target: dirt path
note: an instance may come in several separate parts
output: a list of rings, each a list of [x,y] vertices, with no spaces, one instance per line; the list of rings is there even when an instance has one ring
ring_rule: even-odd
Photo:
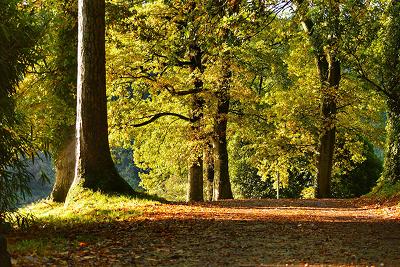
[[[142,215],[125,221],[105,223],[62,233],[65,237],[75,240],[77,235],[83,236],[80,245],[71,244],[67,251],[59,252],[55,251],[54,256],[34,259],[39,266],[46,264],[78,266],[287,266],[323,265],[328,266],[400,266],[400,212],[396,208],[357,204],[353,201],[335,200],[237,200],[203,204],[175,204],[148,206]],[[26,262],[26,256],[13,255],[16,263]]]

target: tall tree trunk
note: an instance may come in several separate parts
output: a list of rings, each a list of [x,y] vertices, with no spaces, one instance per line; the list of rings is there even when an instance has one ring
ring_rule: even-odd
[[[189,162],[188,187],[187,201],[203,201],[203,162],[202,155],[197,155],[195,159],[196,160],[190,159]],[[193,121],[191,127],[191,139],[196,142],[201,139],[201,122],[203,115],[203,108],[204,100],[200,97],[196,95],[192,95],[192,105],[191,118]],[[195,154],[199,154],[196,148],[194,151]]]
[[[313,48],[318,71],[321,89],[321,105],[320,109],[321,123],[321,130],[318,148],[319,153],[317,161],[317,167],[318,171],[317,178],[317,188],[316,197],[321,198],[331,197],[330,187],[332,172],[335,147],[335,141],[336,131],[335,122],[337,111],[337,94],[341,77],[341,70],[340,61],[337,59],[335,50],[330,51],[329,48],[324,48],[325,41],[323,36],[314,28],[314,22],[308,16],[307,12],[302,16],[302,25],[308,37]],[[337,15],[331,25],[338,33],[339,25],[339,19]],[[339,14],[339,6],[336,4],[332,6],[332,14]],[[304,4],[309,5],[302,0],[297,0],[298,5]],[[331,44],[338,41],[331,39]],[[308,11],[307,5],[305,12]]]
[[[384,169],[382,175],[383,181],[393,184],[400,181],[400,103],[400,99],[397,101],[388,101],[387,121],[386,130],[387,134],[386,139],[386,143],[384,163]]]
[[[75,177],[72,187],[77,185],[94,190],[100,190],[104,192],[133,193],[133,189],[129,185],[117,172],[112,160],[108,140],[108,135],[105,70],[105,1],[78,0],[78,70],[77,93],[77,106],[76,135],[77,135]]]
[[[212,143],[208,141],[206,148],[205,148],[203,153],[204,157],[205,172],[206,182],[206,191],[207,201],[212,201],[214,198],[214,165],[213,150]]]
[[[318,65],[320,76],[322,91],[321,115],[322,125],[321,133],[319,143],[318,171],[317,182],[317,192],[316,196],[319,198],[323,198],[330,197],[330,187],[335,147],[335,139],[336,131],[335,122],[337,111],[336,96],[341,78],[340,69],[340,62],[335,58],[337,57],[331,55],[324,60],[320,58]]]
[[[56,8],[60,10],[60,14],[58,18],[57,27],[58,30],[55,38],[57,38],[56,47],[56,52],[54,59],[54,64],[58,70],[48,75],[53,84],[51,92],[54,97],[65,105],[70,111],[76,107],[76,103],[77,61],[78,22],[77,13],[77,0],[66,0],[61,2],[56,3]],[[75,134],[75,124],[71,124],[71,118],[77,115],[74,113],[68,112],[64,114],[59,114],[63,117],[57,120],[56,129],[58,135],[54,137],[51,143],[51,151],[54,157],[55,171],[55,183],[49,198],[56,202],[64,202],[74,178],[75,164],[75,149],[76,145]]]
[[[6,238],[2,235],[0,233],[0,266],[5,267],[11,267],[11,257],[7,250],[7,242]]]
[[[229,95],[229,91],[231,74],[230,65],[227,60],[224,60],[222,83],[216,94],[217,100],[217,112],[215,129],[214,150],[214,163],[215,197],[216,200],[223,199],[233,199],[229,174],[227,143],[227,134],[226,136],[228,117],[230,96]]]
[[[202,155],[198,155],[195,160],[191,159],[189,161],[188,188],[187,201],[203,201],[203,162]],[[191,129],[191,137],[192,141],[197,141],[201,140],[202,136],[201,131],[201,126],[203,117],[203,113],[204,99],[200,96],[196,94],[192,95],[191,110],[191,118],[192,122]],[[192,44],[189,48],[191,52],[190,57],[190,70],[192,73],[198,68],[200,72],[204,71],[202,64],[202,56],[203,54],[200,48],[197,44]],[[200,78],[195,78],[193,82],[194,88],[199,91],[203,88],[203,82]],[[194,151],[195,155],[201,153],[195,149]]]
[[[75,165],[75,149],[76,145],[75,132],[76,131],[72,130],[67,137],[63,142],[63,145],[55,155],[55,165],[56,173],[55,182],[50,198],[51,199],[56,202],[64,202],[74,179]]]

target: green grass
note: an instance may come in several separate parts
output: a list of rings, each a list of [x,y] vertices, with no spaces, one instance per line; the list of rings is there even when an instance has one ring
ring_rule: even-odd
[[[66,204],[45,200],[31,204],[18,210],[18,213],[22,215],[28,215],[34,219],[28,228],[20,230],[19,237],[9,244],[9,251],[14,254],[47,256],[53,253],[60,253],[64,251],[68,251],[68,247],[74,247],[79,246],[79,242],[86,242],[100,238],[89,234],[85,234],[86,226],[91,227],[104,223],[115,223],[132,219],[142,214],[146,206],[156,205],[160,202],[151,197],[145,199],[144,195],[134,197],[124,196],[109,195],[84,189],[80,189],[69,199]],[[72,229],[73,234],[69,234]]]
[[[59,227],[69,225],[86,224],[102,222],[119,221],[125,220],[137,216],[141,214],[141,209],[146,205],[153,205],[160,202],[149,199],[124,196],[107,195],[99,192],[94,192],[86,189],[78,191],[73,198],[68,200],[66,204],[62,203],[58,203],[48,200],[43,200],[25,207],[18,211],[24,214],[31,214],[35,219],[35,223],[42,224],[50,224]]]
[[[400,198],[400,182],[393,184],[386,183],[382,183],[378,184],[375,188],[374,187],[371,193],[367,194],[367,197],[369,197],[377,199],[381,201],[383,200],[396,199]],[[400,207],[400,202],[398,204]]]

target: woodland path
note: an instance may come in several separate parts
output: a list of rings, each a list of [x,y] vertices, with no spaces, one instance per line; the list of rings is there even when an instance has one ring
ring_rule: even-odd
[[[353,200],[326,200],[236,200],[197,204],[163,204],[146,206],[140,215],[127,220],[86,226],[78,229],[58,230],[58,234],[75,241],[66,251],[60,252],[54,251],[54,255],[37,259],[37,265],[103,266],[323,266],[400,266],[400,210],[394,206],[381,206]],[[77,245],[76,235],[87,237]],[[22,259],[23,255],[13,255],[17,262]],[[47,231],[49,235],[57,232]]]

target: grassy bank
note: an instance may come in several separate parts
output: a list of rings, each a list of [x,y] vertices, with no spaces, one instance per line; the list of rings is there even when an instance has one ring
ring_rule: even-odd
[[[24,229],[17,229],[8,235],[9,243],[9,250],[11,254],[26,255],[31,261],[36,257],[41,257],[65,251],[72,247],[84,247],[87,242],[98,241],[98,237],[92,233],[97,230],[108,225],[123,225],[125,221],[133,220],[142,214],[146,207],[156,205],[161,203],[150,196],[147,198],[141,197],[115,196],[106,195],[99,192],[93,192],[85,190],[66,205],[63,203],[58,203],[48,200],[43,200],[39,202],[31,204],[18,210],[18,214],[28,216],[25,218],[33,218],[33,220],[29,219]]]

